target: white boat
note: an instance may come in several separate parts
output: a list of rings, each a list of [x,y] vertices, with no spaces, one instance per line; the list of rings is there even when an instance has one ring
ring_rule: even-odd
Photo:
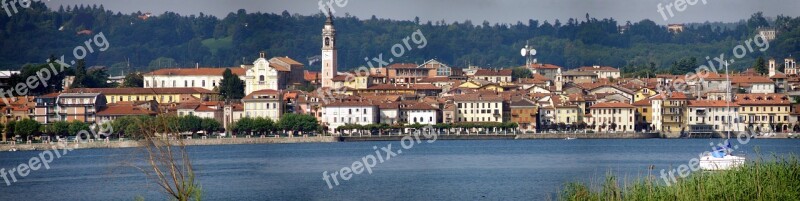
[[[566,140],[573,140],[578,138],[566,137],[568,138],[563,139]]]
[[[719,156],[720,152],[715,156],[714,152],[712,152],[700,158],[700,162],[699,165],[702,170],[714,171],[723,170],[727,170],[735,168],[743,165],[745,161],[745,157],[739,156],[735,156],[730,154],[726,154]]]

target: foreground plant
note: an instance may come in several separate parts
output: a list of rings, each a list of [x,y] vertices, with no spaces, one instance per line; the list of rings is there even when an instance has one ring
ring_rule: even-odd
[[[797,157],[792,155],[786,158],[773,157],[767,161],[759,159],[732,170],[715,172],[698,172],[685,179],[679,181],[674,185],[669,186],[661,184],[655,177],[650,176],[636,181],[631,185],[621,185],[613,175],[608,175],[601,187],[592,186],[590,187],[582,183],[569,183],[565,185],[565,189],[559,194],[559,200],[703,200],[800,200],[800,164]]]
[[[181,201],[196,200],[201,200],[202,192],[200,185],[197,183],[190,158],[185,144],[178,131],[177,126],[173,120],[174,116],[157,116],[159,117],[146,119],[142,118],[135,120],[141,130],[139,138],[143,148],[147,154],[145,157],[149,167],[144,168],[140,168],[147,176],[151,180],[155,181],[162,190],[172,199]]]

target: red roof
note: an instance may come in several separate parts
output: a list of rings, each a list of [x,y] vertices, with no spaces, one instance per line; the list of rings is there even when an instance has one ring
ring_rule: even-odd
[[[475,76],[510,76],[512,75],[512,71],[511,69],[495,70],[484,69],[480,69],[476,71]]]
[[[603,102],[601,103],[597,103],[591,106],[590,108],[634,108],[634,106],[630,104],[626,103],[618,102]]]
[[[689,100],[688,102],[688,106],[693,107],[729,107],[727,106],[734,107],[738,107],[739,105],[735,103],[727,101],[719,100]]]
[[[164,68],[166,69],[161,69],[153,71],[144,75],[162,75],[181,76],[204,75],[217,75],[221,76],[226,68]],[[246,73],[246,69],[239,67],[228,67],[234,75],[240,76],[244,76]]]

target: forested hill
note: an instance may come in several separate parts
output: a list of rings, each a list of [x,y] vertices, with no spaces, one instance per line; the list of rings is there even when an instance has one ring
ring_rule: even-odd
[[[678,60],[695,57],[700,64],[706,56],[730,55],[733,47],[754,36],[756,27],[776,26],[781,33],[764,55],[756,51],[733,67],[740,68],[751,65],[757,56],[782,58],[791,54],[800,56],[800,18],[780,16],[766,17],[758,13],[748,16],[743,15],[741,23],[712,23],[688,24],[684,32],[677,34],[669,33],[665,27],[647,19],[637,22],[618,22],[613,19],[596,19],[587,14],[585,19],[570,19],[565,22],[534,19],[513,24],[474,23],[470,21],[452,23],[390,20],[376,18],[362,19],[338,13],[335,22],[338,42],[340,70],[366,65],[365,57],[373,58],[383,53],[385,58],[391,55],[392,45],[399,43],[419,28],[427,40],[427,47],[407,51],[402,58],[394,58],[395,62],[420,63],[433,58],[457,67],[472,65],[494,68],[520,66],[525,61],[518,53],[528,40],[539,52],[538,61],[571,68],[586,65],[605,65],[635,69],[639,67],[654,67],[658,69],[667,69]],[[242,62],[251,64],[260,51],[265,51],[268,56],[288,56],[306,64],[309,69],[319,69],[319,63],[308,65],[307,58],[319,55],[321,43],[320,34],[326,17],[321,14],[306,16],[284,12],[280,14],[252,13],[241,10],[221,18],[204,14],[184,16],[169,12],[148,16],[141,12],[125,14],[105,9],[100,5],[47,8],[43,3],[34,2],[33,6],[10,16],[0,14],[0,44],[0,67],[4,69],[18,69],[26,63],[42,63],[52,55],[72,55],[73,49],[101,31],[108,39],[110,46],[105,52],[93,52],[86,59],[87,66],[102,65],[110,67],[110,74],[117,75],[121,71],[145,71],[166,67],[221,66],[239,66]],[[621,35],[618,29],[618,25],[629,25],[629,29]],[[93,34],[78,34],[89,29]]]

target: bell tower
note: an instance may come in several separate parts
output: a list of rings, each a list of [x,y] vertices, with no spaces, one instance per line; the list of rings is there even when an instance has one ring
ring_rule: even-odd
[[[321,88],[329,87],[333,87],[333,83],[332,79],[336,76],[337,72],[337,51],[335,45],[335,31],[332,17],[332,13],[328,9],[327,18],[324,27],[322,30],[322,53],[321,57],[322,63],[321,75],[322,83]]]

